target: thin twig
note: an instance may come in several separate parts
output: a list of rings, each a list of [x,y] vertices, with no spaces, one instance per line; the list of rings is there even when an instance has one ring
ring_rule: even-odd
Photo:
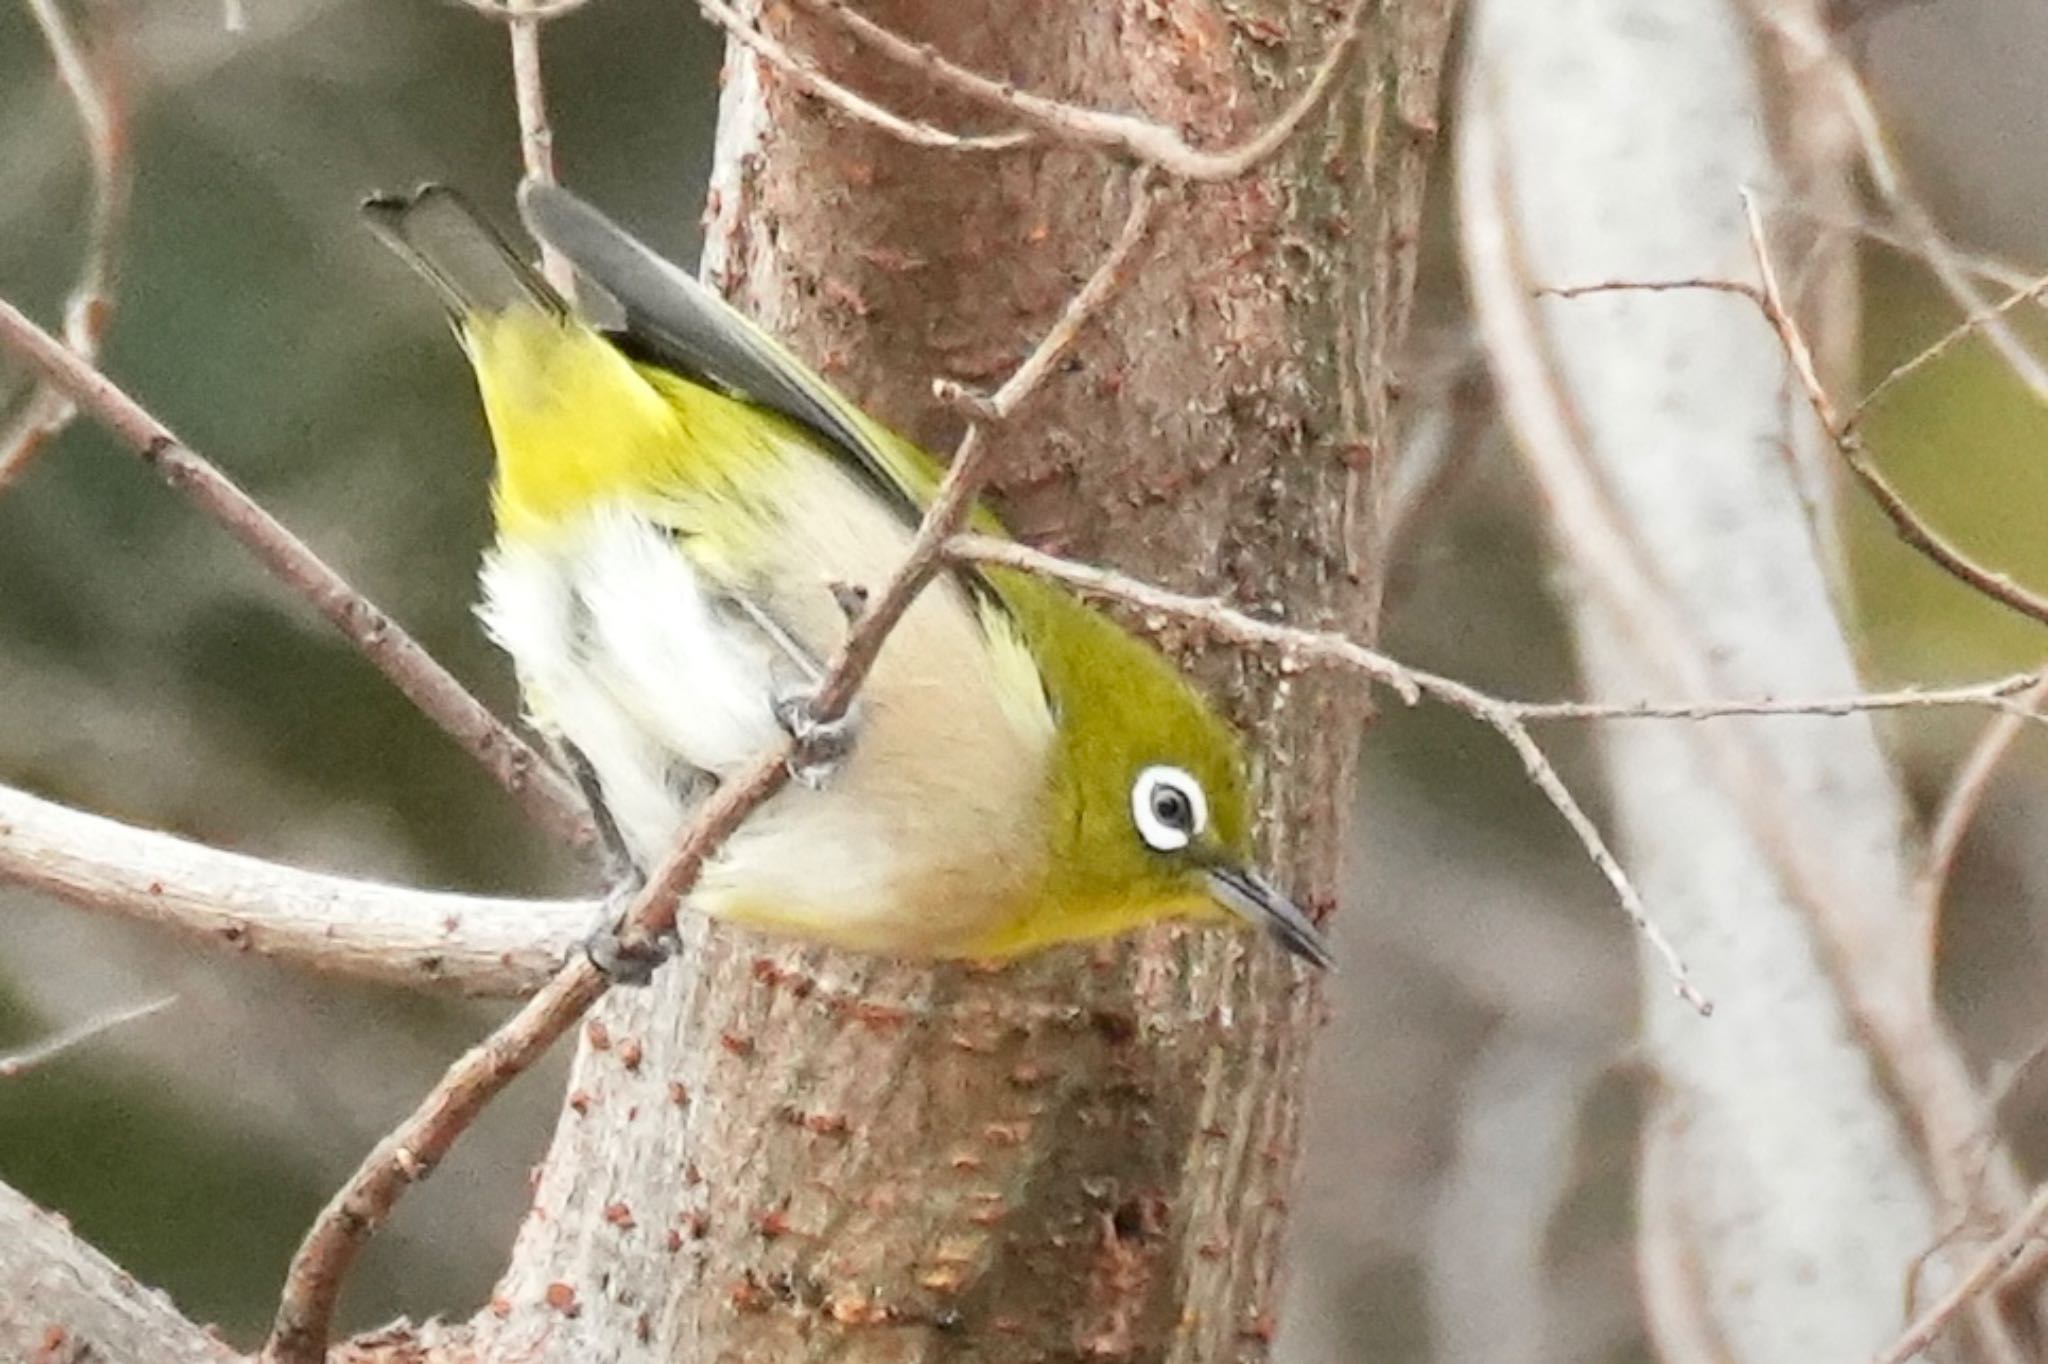
[[[556,183],[552,128],[547,109],[540,45],[543,18],[536,13],[534,0],[506,0],[513,84],[524,178],[535,183]],[[543,240],[541,244],[541,269],[548,282],[565,298],[574,301],[574,269],[560,253]]]
[[[1796,196],[1775,196],[1757,189],[1758,197],[1777,212],[1798,216],[1819,227],[1860,237],[1900,254],[1924,261],[1922,249],[1910,235],[1893,225],[1853,215],[1825,211]],[[1956,250],[1951,243],[1951,259],[1974,277],[2010,290],[2026,289],[2039,273],[1999,258]]]
[[[1835,85],[1840,106],[1854,132],[1874,190],[1966,317],[1986,316],[1984,332],[1992,346],[2039,401],[2048,402],[2048,371],[2022,340],[1998,318],[1991,305],[1977,287],[1964,260],[1948,242],[1914,192],[1890,148],[1879,115],[1860,76],[1823,27],[1805,13],[1795,17],[1784,7],[1775,7],[1765,18],[1787,43],[1820,68]]]
[[[1899,1338],[1873,1358],[1872,1364],[1906,1364],[1927,1349],[1959,1314],[1990,1289],[2004,1271],[2020,1257],[2048,1224],[2048,1183],[2039,1188],[2021,1216],[1998,1237],[1944,1295],[1915,1320]]]
[[[1199,626],[1214,639],[1275,650],[1284,670],[1326,666],[1347,668],[1391,690],[1409,705],[1417,704],[1426,690],[1425,675],[1336,632],[1306,630],[1266,621],[1232,608],[1216,598],[1182,594],[1115,571],[1061,558],[1006,539],[965,533],[951,538],[945,553],[960,561],[1008,567],[1066,584],[1090,596],[1107,599]]]
[[[1612,393],[1574,393],[1557,350],[1560,334],[1544,326],[1529,296],[1532,279],[1514,210],[1515,192],[1501,147],[1502,117],[1469,121],[1462,163],[1460,210],[1472,291],[1517,433],[1557,513],[1561,540],[1584,571],[1588,589],[1609,612],[1631,666],[1649,669],[1686,698],[1712,698],[1725,690],[1716,679],[1728,659],[1688,625],[1645,534],[1615,499],[1624,497],[1592,463],[1604,420],[1615,415]],[[1967,1205],[1978,1173],[1957,1155],[1983,1120],[1974,1080],[1950,1045],[1924,991],[1913,990],[1909,961],[1886,934],[1869,931],[1869,889],[1897,870],[1822,853],[1778,760],[1752,725],[1743,725],[1720,741],[1699,744],[1699,757],[1783,898],[1783,909],[1810,917],[1819,959],[1794,970],[1825,970],[1855,1033],[1869,1043],[1882,1087],[1905,1114],[1940,1197],[1955,1208]],[[1985,1185],[2001,1208],[2006,1203],[2003,1165]],[[1828,765],[1827,755],[1810,750],[1793,762]],[[1826,670],[1841,661],[1832,655],[1809,660]],[[1577,401],[1590,395],[1599,412],[1582,412]],[[1696,562],[1678,566],[1700,585]],[[1757,485],[1765,500],[1788,491]],[[1807,600],[1805,605],[1825,616],[1826,601]],[[1787,427],[1783,439],[1797,445],[1796,429]],[[1720,250],[1702,238],[1701,255]]]
[[[528,0],[522,4],[509,0],[459,0],[467,7],[489,18],[513,25],[523,22],[543,23],[564,17],[585,7],[592,0]]]
[[[1371,3],[1353,0],[1321,64],[1293,103],[1278,117],[1237,147],[1213,151],[1192,147],[1172,128],[1135,116],[1079,106],[1026,91],[958,65],[924,44],[913,42],[851,8],[844,0],[795,0],[799,5],[836,22],[854,37],[891,60],[923,75],[930,83],[1010,114],[1061,140],[1123,153],[1182,179],[1209,182],[1234,179],[1250,172],[1276,152],[1325,99],[1361,35]]]
[[[2021,585],[2008,574],[1990,569],[1959,549],[1931,527],[1914,509],[1889,478],[1876,469],[1852,433],[1837,444],[1848,467],[1891,523],[1899,539],[1954,577],[1986,597],[2037,622],[2048,623],[2048,599]]]
[[[1524,725],[1510,710],[1489,704],[1483,694],[1445,679],[1432,679],[1426,684],[1432,695],[1458,707],[1492,727],[1519,754],[1528,777],[1566,821],[1588,857],[1606,880],[1626,917],[1660,959],[1677,995],[1703,1017],[1712,1016],[1713,1002],[1694,985],[1682,957],[1651,916],[1636,887],[1616,859],[1594,821],[1587,814]]]
[[[419,1107],[381,1140],[319,1214],[290,1264],[276,1317],[262,1356],[268,1364],[325,1364],[334,1311],[346,1276],[372,1233],[382,1225],[407,1189],[429,1176],[488,1103],[535,1063],[609,988],[609,978],[584,954],[578,954],[510,1019],[452,1065]],[[651,943],[674,922],[678,896],[689,891],[709,854],[750,812],[786,783],[794,745],[787,740],[716,791],[701,808],[626,915],[620,941],[629,945]]]
[[[1740,698],[1702,702],[1665,702],[1605,703],[1504,701],[1517,718],[1528,722],[1655,719],[1706,720],[1736,717],[1846,716],[1876,712],[1967,707],[1993,710],[2017,724],[2048,722],[2028,705],[2026,694],[2048,682],[2048,675],[2038,670],[1981,682],[1946,688],[1921,687],[1820,698]]]
[[[1808,698],[1733,698],[1699,702],[1645,700],[1632,702],[1526,701],[1485,694],[1441,675],[1406,664],[1338,633],[1287,626],[1250,616],[1214,598],[1184,595],[1104,568],[1062,558],[1003,539],[964,533],[947,544],[947,555],[963,561],[1002,565],[1057,580],[1095,597],[1118,602],[1200,627],[1216,639],[1277,651],[1290,668],[1328,666],[1349,669],[1390,688],[1408,704],[1451,689],[1477,699],[1471,713],[1496,712],[1523,723],[1632,720],[1711,720],[1745,717],[1838,717],[1897,710],[1975,708],[1996,710],[2015,719],[2048,722],[2030,710],[2024,692],[2048,684],[2048,668],[1952,687],[1925,687]]]
[[[1763,296],[1756,286],[1740,281],[1703,276],[1671,279],[1616,279],[1569,286],[1542,286],[1531,291],[1534,295],[1568,300],[1609,293],[1711,292],[1732,294],[1762,305]]]
[[[995,393],[981,397],[947,380],[936,381],[935,389],[942,398],[986,421],[999,422],[1008,419],[1024,401],[1037,391],[1054,368],[1061,363],[1082,330],[1126,281],[1126,272],[1136,252],[1151,230],[1160,196],[1151,167],[1140,166],[1130,177],[1128,193],[1131,201],[1119,233],[1086,282],[1069,299],[1058,319]]]
[[[129,193],[129,143],[122,101],[95,67],[56,0],[29,0],[29,6],[44,34],[59,78],[77,113],[92,170],[92,193],[82,263],[64,305],[63,342],[88,362],[95,360],[114,311],[115,250],[126,216]],[[72,422],[77,404],[46,380],[36,387],[9,431],[0,435],[0,491],[18,479],[44,448]]]
[[[1983,805],[1995,775],[2029,718],[2038,718],[2043,707],[2048,705],[2048,670],[2014,702],[2016,709],[1989,721],[1958,768],[1937,809],[1916,885],[1924,968],[1930,987],[1937,958],[1937,943],[1947,886],[1966,836]]]
[[[174,993],[142,1004],[129,1006],[102,1014],[61,1030],[23,1049],[0,1055],[0,1081],[14,1079],[74,1048],[121,1026],[157,1014],[178,1000]]]
[[[972,399],[952,385],[935,385],[941,395],[972,406],[978,415],[969,424],[940,489],[923,520],[892,583],[870,598],[812,701],[813,718],[828,722],[841,717],[894,625],[927,583],[945,567],[945,542],[964,525],[983,481],[981,466],[987,455],[983,424],[1003,422],[1036,391],[1066,353],[1088,321],[1102,309],[1126,279],[1125,268],[1148,233],[1156,202],[1148,169],[1141,168],[1131,176],[1131,202],[1123,227],[1107,253],[1049,330],[1004,383],[987,399]]]
[[[1893,368],[1866,392],[1844,421],[1853,431],[1883,395],[1899,383],[1942,356],[1959,343],[2025,302],[2039,299],[2048,292],[2048,276],[2043,276],[2010,293],[1986,312],[1972,313],[1917,354]]]
[[[947,547],[948,554],[965,561],[1002,565],[1060,581],[1080,590],[1201,626],[1219,638],[1276,648],[1294,666],[1324,665],[1346,667],[1390,688],[1411,704],[1426,694],[1451,705],[1495,729],[1522,759],[1528,776],[1567,822],[1591,861],[1608,881],[1623,911],[1664,963],[1677,994],[1705,1016],[1713,1005],[1691,981],[1681,957],[1652,919],[1637,890],[1607,846],[1602,835],[1544,755],[1511,702],[1505,702],[1449,678],[1406,667],[1340,634],[1299,630],[1262,621],[1210,599],[1179,594],[1112,571],[1064,560],[1003,540],[981,536],[956,536]]]
[[[606,992],[611,981],[584,955],[571,962],[513,1017],[451,1068],[414,1113],[382,1140],[320,1214],[292,1261],[264,1358],[270,1364],[322,1364],[337,1302],[349,1268],[408,1187],[426,1177],[492,1098],[526,1070]],[[920,590],[948,567],[942,549],[969,517],[989,470],[982,427],[971,423],[896,572],[853,622],[810,699],[812,719],[828,722],[844,715],[884,643]],[[787,737],[719,786],[678,836],[677,842],[626,911],[616,929],[622,952],[645,952],[673,928],[681,901],[694,885],[705,863],[731,833],[789,782],[799,745]],[[990,401],[993,417],[1014,411],[1053,368],[1045,353],[1064,351],[1091,315],[1107,304],[1150,220],[1152,200],[1143,177],[1133,175],[1131,210],[1117,242],[1037,349]]]
[[[1882,510],[1903,542],[1981,594],[2037,621],[2048,624],[2048,599],[2020,586],[2007,575],[1984,567],[1932,528],[1870,459],[1857,432],[1851,429],[1820,381],[1813,355],[1798,324],[1785,305],[1756,202],[1745,189],[1743,203],[1752,248],[1759,269],[1765,317],[1778,336],[1811,409],[1848,470]]]
[[[832,80],[809,61],[749,22],[721,0],[698,0],[700,10],[739,43],[756,53],[809,92],[861,122],[868,123],[911,145],[954,151],[982,152],[1014,149],[1037,141],[1037,134],[1025,129],[981,136],[956,133],[896,113]]]
[[[417,707],[485,767],[543,829],[572,845],[586,846],[595,835],[581,798],[553,767],[494,716],[408,634],[226,476],[182,442],[105,375],[57,341],[4,299],[0,299],[0,349],[19,356],[125,442],[157,475],[215,521],[332,624]]]
[[[0,785],[0,883],[26,888],[91,912],[110,913],[167,928],[221,949],[306,965],[316,970],[384,983],[455,990],[473,996],[521,997],[553,976],[570,947],[586,935],[599,909],[594,902],[516,900],[420,890],[316,873],[202,845],[79,811]]]
[[[1793,368],[1803,395],[1847,469],[1887,517],[1901,541],[1979,593],[2031,619],[2048,624],[2048,599],[2018,584],[2010,576],[1980,564],[1928,524],[1886,475],[1874,465],[1853,424],[1896,373],[1886,377],[1854,412],[1845,417],[1821,383],[1812,351],[1786,306],[1769,253],[1754,195],[1745,189],[1743,197],[1753,252],[1759,264],[1761,286],[1714,278],[1630,281],[1620,280],[1535,290],[1538,295],[1569,299],[1609,292],[1710,291],[1742,297],[1755,303],[1778,338]],[[1986,327],[1986,317],[1978,314],[1964,324],[1964,331]],[[1922,356],[1907,363],[1916,366],[1932,356]],[[1952,336],[1937,344],[1942,347],[1953,343]]]

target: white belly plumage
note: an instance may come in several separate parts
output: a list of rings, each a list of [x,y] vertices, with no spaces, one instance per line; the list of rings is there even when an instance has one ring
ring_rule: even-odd
[[[919,955],[966,951],[1021,909],[1042,874],[1044,772],[1053,720],[1034,684],[1020,689],[1016,641],[988,636],[966,594],[949,587],[925,593],[891,637],[860,696],[853,751],[822,788],[786,787],[730,838],[688,899],[692,909],[865,949]],[[773,702],[808,682],[803,664],[695,567],[673,533],[627,505],[601,506],[543,545],[501,542],[486,560],[480,613],[493,636],[513,657],[533,722],[583,755],[629,850],[643,869],[659,863],[696,801],[780,738]],[[847,525],[841,502],[812,525],[791,528],[822,548],[807,573],[765,585],[751,601],[811,655],[825,656],[846,627],[830,592],[833,580],[878,586],[904,539],[899,528]]]

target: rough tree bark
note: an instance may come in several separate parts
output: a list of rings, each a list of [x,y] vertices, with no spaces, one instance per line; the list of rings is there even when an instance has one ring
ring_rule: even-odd
[[[681,957],[646,991],[615,992],[581,1038],[570,1094],[527,1222],[478,1341],[491,1357],[569,1360],[1224,1360],[1264,1355],[1317,986],[1251,937],[1171,931],[997,971],[891,966],[688,923]],[[1174,188],[1132,282],[1049,394],[1001,432],[1000,481],[1014,526],[1029,539],[1177,584],[1216,590],[1278,619],[1371,635],[1380,583],[1376,509],[1393,378],[1387,358],[1402,328],[1450,0],[1376,5],[1340,93],[1265,170],[1226,185]],[[932,378],[997,382],[1055,316],[1122,220],[1130,175],[1098,154],[1049,145],[975,158],[915,148],[844,120],[740,52],[728,66],[708,254],[712,274],[735,298],[902,430],[947,450],[958,425],[929,395]],[[1219,146],[1252,132],[1307,76],[1342,16],[1336,5],[888,0],[866,12],[970,66],[1073,101],[1136,111]],[[1354,685],[1177,639],[1172,645],[1250,727],[1265,758],[1260,804],[1271,865],[1320,914],[1331,909],[1365,698]],[[848,83],[949,127],[1002,126],[778,7],[767,21]]]

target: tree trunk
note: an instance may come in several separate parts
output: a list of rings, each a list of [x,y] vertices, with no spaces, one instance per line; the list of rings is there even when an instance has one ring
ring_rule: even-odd
[[[1538,290],[1607,281],[1761,281],[1742,193],[1813,207],[1842,199],[1849,166],[1829,87],[1768,34],[1820,22],[1809,0],[1674,0],[1650,23],[1627,0],[1569,0],[1537,12],[1518,0],[1486,0],[1474,13],[1461,128],[1460,205],[1477,313],[1519,441],[1554,513],[1589,694],[1596,700],[1825,695],[1858,689],[1852,646],[1830,591],[1831,545],[1813,512],[1836,452],[1807,409],[1779,341],[1754,298],[1688,289],[1537,298]],[[1639,1259],[1651,1332],[1665,1359],[1768,1363],[1869,1357],[1900,1332],[1912,1289],[1934,1288],[1975,1249],[1951,1230],[2000,1226],[2018,1211],[2018,1181],[1934,1002],[1913,901],[1909,807],[1873,716],[1865,714],[1602,728],[1600,747],[1623,845],[1648,897],[1719,1006],[1706,1024],[1671,998],[1653,961],[1645,1033],[1657,1075],[1642,1162]],[[1821,241],[1793,216],[1793,232],[1772,232],[1771,258],[1828,360],[1853,351],[1853,268],[1839,241]],[[2023,1357],[1985,1301],[1978,1316],[1987,1358]]]
[[[572,1360],[1222,1360],[1264,1355],[1318,985],[1254,937],[1164,929],[1131,942],[1059,951],[1004,970],[893,965],[686,920],[683,951],[648,990],[614,992],[582,1036],[564,1114],[497,1301],[479,1323],[496,1356]],[[1402,328],[1450,0],[1377,5],[1338,94],[1264,170],[1226,184],[1173,188],[1128,287],[1041,400],[999,431],[999,480],[1013,528],[1028,539],[1300,623],[1372,634],[1381,570],[1376,514],[1393,380],[1387,358]],[[900,430],[944,451],[959,426],[930,396],[933,377],[992,386],[1044,331],[1113,236],[1128,204],[1129,172],[1099,154],[1045,143],[994,155],[920,150],[838,116],[741,51],[729,60],[710,218],[710,274],[741,304]],[[1235,143],[1298,91],[1343,17],[1323,6],[889,0],[866,12],[957,60],[1039,92],[1149,116],[1211,147]],[[1245,724],[1264,757],[1259,804],[1271,866],[1320,916],[1332,906],[1366,698],[1354,684],[1177,638],[1168,643]],[[943,98],[830,29],[774,11],[770,24],[851,85],[942,127],[997,128],[1002,118]]]

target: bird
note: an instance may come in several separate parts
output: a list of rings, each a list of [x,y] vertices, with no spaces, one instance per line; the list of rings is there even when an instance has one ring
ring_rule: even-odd
[[[470,363],[495,454],[490,495],[496,534],[481,566],[479,618],[514,666],[527,722],[550,742],[590,799],[619,884],[638,884],[662,859],[699,803],[788,733],[803,736],[812,760],[722,843],[681,907],[770,933],[907,959],[1003,959],[1172,919],[1256,926],[1300,960],[1327,967],[1331,952],[1313,920],[1255,866],[1243,741],[1161,653],[1061,586],[1009,567],[953,565],[924,591],[889,634],[851,710],[833,726],[811,727],[805,705],[868,590],[897,568],[943,473],[939,462],[868,415],[761,327],[566,188],[529,179],[517,200],[526,227],[614,305],[614,321],[588,321],[459,192],[441,183],[363,201],[366,223],[434,288]],[[992,510],[977,504],[969,523],[982,534],[1005,534]]]

